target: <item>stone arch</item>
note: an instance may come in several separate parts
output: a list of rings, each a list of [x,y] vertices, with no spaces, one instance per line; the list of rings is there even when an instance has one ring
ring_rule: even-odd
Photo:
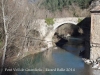
[[[80,34],[82,34],[83,32],[82,29],[78,26],[72,23],[65,23],[58,26],[58,27],[55,29],[55,32],[54,35],[52,36],[52,41],[57,42],[59,40],[59,36],[60,38],[64,38],[65,39],[66,35],[70,35],[70,36],[80,36]],[[58,39],[57,38],[58,37]],[[56,33],[56,34],[55,34]],[[55,38],[56,38],[56,39]],[[56,40],[56,41],[55,41]]]
[[[63,22],[58,24],[57,23],[53,25],[55,27],[50,31],[50,33],[48,33],[48,35],[45,37],[46,42],[48,44],[48,47],[52,47],[53,46],[53,42],[51,42],[51,41],[53,41],[53,37],[58,27],[63,26],[64,24],[71,24],[73,25],[76,26],[77,24],[76,22],[68,21],[67,22]],[[49,42],[50,41],[50,42]]]
[[[53,25],[55,27],[53,28],[54,30],[58,28],[60,26],[64,24],[72,24],[77,25],[77,23],[72,21],[68,21],[64,22],[56,23]]]

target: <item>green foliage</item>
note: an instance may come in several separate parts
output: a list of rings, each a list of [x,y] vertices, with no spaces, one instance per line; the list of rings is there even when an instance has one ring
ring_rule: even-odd
[[[72,6],[72,3],[78,4],[80,7],[81,8],[83,9],[88,7],[90,2],[93,0],[44,0],[42,4],[46,7],[45,8],[53,12],[57,10],[62,10],[64,8],[68,8],[71,4]]]
[[[53,12],[57,10],[62,10],[62,8],[70,1],[68,0],[44,0],[43,4],[45,7],[47,9]],[[66,2],[67,2],[67,3],[66,4]]]
[[[83,19],[78,18],[78,23],[82,21]]]
[[[90,0],[77,0],[77,3],[80,7],[81,8],[83,9],[88,7],[90,2],[92,1]]]
[[[46,24],[47,22],[47,25],[53,25],[54,23],[54,22],[53,18],[46,18],[45,21]]]

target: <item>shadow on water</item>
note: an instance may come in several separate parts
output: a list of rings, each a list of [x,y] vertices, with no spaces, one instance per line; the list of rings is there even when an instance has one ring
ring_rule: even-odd
[[[57,38],[61,39],[55,43],[56,45],[57,46],[61,48],[64,47],[62,46],[68,42],[68,40],[64,39],[62,35],[61,37],[58,33],[55,33],[54,37],[56,34]]]
[[[90,38],[91,24],[91,19],[92,18],[88,17],[84,19],[77,25],[83,30],[83,34],[82,37],[84,37],[84,45],[85,49],[81,54],[83,57],[89,59],[90,57]]]
[[[56,47],[57,46],[61,48],[64,46],[62,45],[65,45],[68,41],[63,38],[62,38],[56,43]]]

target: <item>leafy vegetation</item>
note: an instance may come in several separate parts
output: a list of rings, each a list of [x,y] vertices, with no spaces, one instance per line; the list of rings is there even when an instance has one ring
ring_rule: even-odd
[[[46,7],[45,8],[53,12],[57,10],[62,10],[64,8],[69,8],[69,6],[73,4],[73,3],[79,5],[79,7],[83,9],[87,8],[92,0],[44,0],[42,4]]]
[[[47,25],[53,25],[54,23],[54,22],[53,18],[46,18],[45,21],[46,24],[47,22]]]
[[[78,23],[82,21],[83,19],[78,18]]]
[[[88,8],[90,3],[91,3],[92,0],[77,0],[78,5],[83,9],[86,8]]]

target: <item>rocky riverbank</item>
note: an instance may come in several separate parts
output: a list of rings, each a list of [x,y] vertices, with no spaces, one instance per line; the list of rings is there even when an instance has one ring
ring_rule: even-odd
[[[100,75],[100,58],[99,58],[95,61],[87,59],[82,58],[82,59],[84,62],[92,67],[92,75]]]
[[[93,75],[100,75],[100,70],[93,70]]]
[[[93,70],[99,70],[100,72],[100,57],[95,60],[93,60],[82,58],[82,59],[85,63],[92,66]]]

